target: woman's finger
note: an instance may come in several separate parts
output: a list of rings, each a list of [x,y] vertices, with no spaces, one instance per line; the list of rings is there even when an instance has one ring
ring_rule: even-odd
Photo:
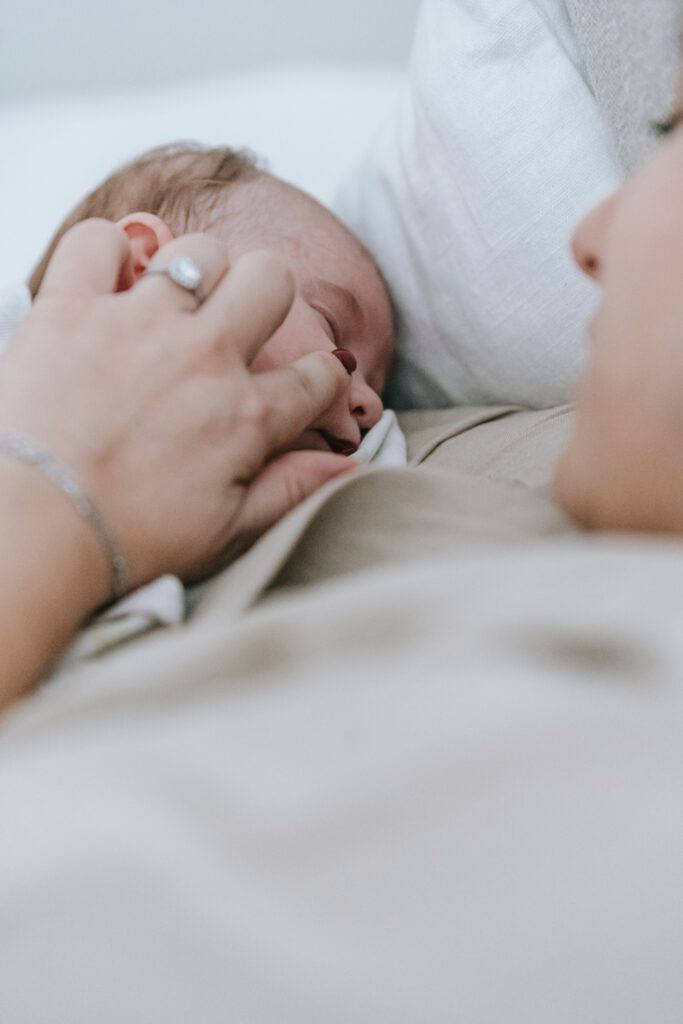
[[[77,224],[63,236],[47,269],[40,293],[41,298],[55,292],[80,298],[86,296],[112,294],[116,289],[122,270],[130,256],[130,244],[123,230],[111,222],[98,219],[91,219]]]
[[[229,263],[227,250],[223,244],[211,236],[197,233],[180,237],[167,244],[155,254],[145,274],[140,277],[131,293],[138,301],[142,298],[152,303],[161,305],[170,310],[180,310],[195,314],[202,303],[208,301],[228,270]],[[196,287],[185,287],[172,278],[172,271],[177,268],[187,271],[196,268],[201,276]]]
[[[339,360],[330,353],[315,351],[281,369],[252,375],[251,380],[267,411],[263,426],[264,438],[269,453],[284,447],[300,436],[306,430],[348,390],[350,377]]]
[[[208,297],[198,316],[205,329],[212,333],[217,348],[238,352],[246,364],[250,363],[263,345],[269,340],[288,315],[294,296],[294,283],[291,273],[282,262],[267,252],[255,251],[244,255],[236,262],[228,275]]]

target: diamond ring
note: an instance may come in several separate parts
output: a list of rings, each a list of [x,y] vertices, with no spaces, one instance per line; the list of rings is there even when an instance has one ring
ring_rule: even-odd
[[[148,277],[156,275],[165,276],[185,290],[193,295],[196,303],[196,308],[200,307],[205,300],[205,296],[201,293],[201,286],[203,278],[203,272],[200,266],[192,259],[186,256],[178,256],[171,261],[167,267],[147,270],[143,276]]]

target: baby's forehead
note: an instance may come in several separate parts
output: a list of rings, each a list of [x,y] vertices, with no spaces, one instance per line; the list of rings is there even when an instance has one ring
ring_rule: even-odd
[[[384,283],[373,257],[356,237],[338,219],[334,214],[312,197],[285,183],[265,174],[256,179],[239,185],[227,199],[220,225],[221,238],[236,257],[253,248],[266,248],[281,254],[289,264],[304,291],[314,281],[325,280],[351,292],[371,317],[378,314],[385,320],[388,298]]]
[[[289,247],[294,253],[302,254],[310,250],[313,255],[318,248],[333,247],[336,251],[347,252],[357,258],[363,253],[363,248],[358,241],[331,212],[311,196],[263,172],[257,179],[242,183],[226,192],[225,199],[219,208],[215,226],[228,245],[244,243]]]

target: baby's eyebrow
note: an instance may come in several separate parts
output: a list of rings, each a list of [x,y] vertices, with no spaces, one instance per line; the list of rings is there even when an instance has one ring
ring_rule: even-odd
[[[361,331],[365,323],[365,316],[362,307],[354,294],[345,287],[317,277],[313,282],[323,297],[327,294],[328,299],[335,299],[342,304],[346,316],[356,332]]]

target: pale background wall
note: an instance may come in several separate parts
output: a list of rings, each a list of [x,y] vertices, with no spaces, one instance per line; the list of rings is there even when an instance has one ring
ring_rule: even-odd
[[[0,286],[27,275],[67,210],[113,168],[152,146],[178,139],[248,147],[268,160],[273,172],[332,204],[339,183],[360,159],[395,106],[403,80],[420,0],[49,0],[0,0],[0,135],[4,158],[0,163],[0,221],[5,241],[0,247]]]
[[[0,102],[43,93],[116,90],[231,72],[274,62],[322,61],[361,65],[398,65],[406,61],[419,0],[183,0],[0,0]]]

